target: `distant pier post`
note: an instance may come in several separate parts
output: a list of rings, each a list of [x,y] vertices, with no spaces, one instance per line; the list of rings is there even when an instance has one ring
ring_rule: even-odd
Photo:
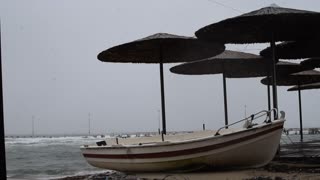
[[[299,105],[299,110],[300,124],[300,141],[303,142],[303,128],[302,117],[302,113],[301,100],[301,96],[300,83],[298,86],[298,91]]]
[[[4,121],[3,102],[3,96],[2,77],[2,63],[1,44],[1,20],[0,22],[0,102],[1,106],[0,111],[0,179],[5,180],[7,179],[6,164],[5,145]]]

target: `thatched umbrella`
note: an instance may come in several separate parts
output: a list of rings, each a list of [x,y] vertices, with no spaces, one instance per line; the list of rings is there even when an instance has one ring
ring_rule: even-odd
[[[263,72],[259,71],[247,71],[247,69],[258,69],[265,70],[268,62],[267,59],[257,55],[248,53],[233,51],[229,50],[225,50],[224,52],[216,56],[205,59],[199,60],[193,62],[189,62],[178,65],[171,68],[170,71],[174,73],[189,75],[217,74],[224,73],[226,77],[242,78],[243,77],[260,77]],[[252,73],[249,75],[247,74]]]
[[[225,47],[223,44],[210,42],[199,40],[195,38],[175,35],[163,33],[158,33],[145,38],[113,47],[102,52],[98,55],[98,59],[105,62],[137,63],[160,63],[160,75],[161,93],[162,115],[162,125],[163,129],[162,132],[166,135],[165,103],[164,92],[163,64],[164,63],[170,63],[183,62],[206,58],[214,56],[224,51]]]
[[[320,72],[313,70],[310,70],[306,71],[300,72],[285,76],[279,76],[279,78],[277,80],[277,85],[280,86],[288,86],[297,85],[298,87],[298,93],[299,105],[300,125],[300,137],[301,143],[303,140],[302,127],[302,116],[301,97],[301,92],[299,87],[304,84],[307,84],[316,82],[320,82]],[[268,85],[270,81],[268,78],[265,78],[261,80],[262,85],[263,84]]]
[[[277,59],[298,59],[314,57],[320,57],[320,48],[318,47],[319,41],[320,40],[312,40],[308,39],[306,40],[292,41],[288,41],[280,43],[275,46],[276,56]],[[264,57],[271,57],[271,48],[269,47],[260,52],[260,55]]]
[[[315,70],[308,70],[300,72],[289,74],[291,75],[285,75],[279,76],[278,80],[277,81],[277,86],[285,86],[300,85],[313,83],[318,82],[320,81],[320,72]],[[266,79],[268,78],[265,78],[261,80],[261,83],[267,85],[268,80]],[[269,82],[272,83],[272,80]]]
[[[301,98],[301,90],[306,90],[315,89],[319,89],[320,87],[320,82],[316,82],[318,83],[314,83],[308,84],[298,85],[288,89],[288,91],[298,91],[299,97],[300,100]],[[301,134],[302,134],[301,131],[302,127],[301,126],[300,133]],[[301,104],[298,105],[300,105],[299,107],[300,109]]]
[[[0,113],[0,179],[6,179],[7,177],[6,168],[6,164],[5,147],[5,143],[4,126],[4,121],[3,102],[3,96],[2,77],[2,62],[1,45],[2,41],[1,40],[1,20],[0,23],[0,106],[1,104]]]
[[[292,91],[303,90],[318,89],[320,88],[320,82],[317,83],[305,84],[299,86],[295,86],[291,88],[288,89],[288,91]]]
[[[284,61],[280,61],[276,63],[276,75],[279,76],[286,76],[286,75],[294,73],[303,71],[308,70],[315,69],[313,68],[306,67],[296,63],[292,63]],[[270,111],[270,93],[269,86],[272,85],[268,83],[267,87],[268,89],[268,105]],[[269,77],[269,76],[270,75],[266,76]],[[270,78],[269,79],[270,81]]]
[[[275,67],[276,61],[274,47],[276,41],[287,41],[307,39],[313,39],[320,29],[317,22],[319,22],[320,18],[320,13],[308,11],[277,7],[267,7],[232,18],[227,19],[207,26],[200,29],[194,34],[200,39],[204,39],[226,43],[259,43],[270,42],[272,49],[273,68],[272,72],[273,82],[276,82],[276,72]],[[273,83],[273,98],[274,108],[278,108],[277,99],[277,94],[276,85]]]
[[[320,68],[320,57],[319,59],[320,55],[318,58],[310,58],[301,62],[300,64],[305,67],[308,68]]]
[[[218,74],[223,73],[223,82],[224,98],[225,120],[225,125],[228,125],[228,115],[226,85],[226,76],[228,75],[233,76],[231,75],[242,77],[247,75],[249,71],[244,70],[244,66],[245,67],[249,68],[253,66],[259,66],[259,62],[263,62],[263,59],[259,56],[252,54],[240,52],[226,50],[221,54],[212,58],[186,63],[170,68],[171,72],[179,74],[190,74],[194,75],[211,74]],[[250,75],[253,76],[259,76],[259,73],[255,72]],[[265,69],[265,64],[263,64],[263,65]],[[246,62],[247,59],[247,64]]]
[[[266,43],[270,42],[272,38],[276,41],[283,41],[304,40],[307,38],[312,39],[316,38],[320,28],[317,23],[320,17],[320,13],[310,11],[286,8],[275,6],[271,6],[262,8],[242,15],[220,21],[204,27],[196,31],[195,35],[200,39],[208,39],[225,43],[243,44],[246,43]]]
[[[224,100],[225,116],[225,124],[228,124],[227,96],[226,89],[226,78],[240,78],[257,77],[268,76],[270,73],[270,68],[267,67],[271,64],[269,60],[257,55],[246,53],[226,50],[221,54],[217,56],[207,59],[191,62],[186,63],[172,67],[170,71],[174,73],[188,75],[218,74],[222,73],[223,77]],[[279,63],[278,73],[283,74],[288,74],[301,71],[301,67],[299,64],[280,62]],[[268,106],[270,110],[270,93],[268,87]]]
[[[217,74],[224,73],[227,78],[242,78],[259,77],[268,76],[271,67],[267,67],[272,65],[268,58],[264,58],[258,55],[248,53],[226,50],[224,52],[216,56],[209,58],[192,62],[188,62],[180,65],[175,66],[170,69],[171,72],[179,74],[192,75]],[[277,62],[277,74],[281,75],[285,75],[302,71],[310,69],[299,64],[282,61]]]

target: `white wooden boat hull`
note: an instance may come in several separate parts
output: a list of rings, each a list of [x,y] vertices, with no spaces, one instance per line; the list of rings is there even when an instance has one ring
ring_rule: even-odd
[[[126,172],[154,172],[184,170],[193,170],[201,168],[242,168],[259,167],[267,164],[272,160],[278,148],[283,127],[284,120],[276,120],[271,123],[258,126],[250,129],[245,129],[237,132],[215,136],[179,142],[170,142],[156,143],[144,145],[120,146],[97,146],[81,147],[82,152],[87,161],[92,165],[97,167]]]

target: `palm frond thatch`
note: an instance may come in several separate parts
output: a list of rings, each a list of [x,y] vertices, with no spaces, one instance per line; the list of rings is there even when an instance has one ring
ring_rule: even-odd
[[[320,49],[318,45],[319,41],[318,39],[314,40],[309,40],[293,41],[289,41],[278,44],[275,48],[276,54],[276,58],[279,59],[298,59],[314,57],[320,57]],[[269,47],[260,52],[260,55],[264,57],[271,57],[271,48]]]
[[[159,33],[131,42],[116,46],[108,49],[98,54],[98,59],[105,62],[138,63],[159,63],[161,59],[163,63],[185,62],[200,59],[211,57],[219,54],[224,51],[225,47],[223,44],[216,43],[199,40],[195,38],[191,37],[180,36],[164,33]]]
[[[320,68],[320,58],[311,58],[306,60],[305,60],[300,63],[301,65],[309,68]]]
[[[182,64],[172,67],[170,71],[177,74],[192,75],[217,74],[224,73],[226,77],[231,78],[243,78],[260,77],[270,75],[271,71],[271,63],[270,59],[263,58],[260,56],[253,54],[227,50],[220,54],[211,58],[206,59]],[[277,66],[277,70],[278,74],[289,74],[305,70],[301,66],[300,64],[285,62],[278,62]]]
[[[308,84],[300,85],[300,87],[299,86],[295,86],[291,88],[288,89],[288,91],[298,91],[300,89],[300,90],[304,90],[319,89],[320,87],[320,82],[316,83],[314,83]]]
[[[204,39],[226,43],[257,43],[270,42],[273,34],[275,41],[286,41],[308,39],[312,39],[319,32],[320,28],[317,22],[320,22],[320,13],[302,10],[293,9],[278,7],[267,7],[221,21],[204,27],[196,31],[195,35],[200,39]]]
[[[278,76],[276,82],[277,86],[285,86],[300,85],[313,83],[318,82],[320,82],[320,73],[319,71],[311,70],[306,70],[308,71],[304,71],[283,76]],[[272,80],[271,77],[268,81],[268,78],[263,78],[261,81],[262,84],[267,85],[269,84],[270,85],[272,84]]]

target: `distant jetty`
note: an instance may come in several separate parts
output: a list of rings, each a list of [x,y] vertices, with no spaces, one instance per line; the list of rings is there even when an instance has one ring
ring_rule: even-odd
[[[320,134],[320,128],[303,128],[302,130],[303,134]],[[283,130],[285,134],[289,135],[290,134],[300,134],[300,128],[287,128]]]

